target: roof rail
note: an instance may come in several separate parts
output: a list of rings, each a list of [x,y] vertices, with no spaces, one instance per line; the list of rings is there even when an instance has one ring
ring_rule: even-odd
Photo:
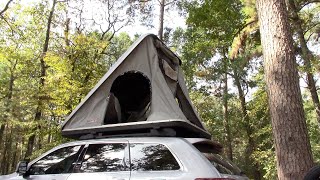
[[[100,133],[94,134],[92,133],[83,135],[78,139],[82,140],[93,139],[98,139],[116,137],[175,137],[177,136],[177,132],[174,129],[170,128],[159,128],[155,129],[149,129],[149,132],[134,133],[120,134],[110,134]]]

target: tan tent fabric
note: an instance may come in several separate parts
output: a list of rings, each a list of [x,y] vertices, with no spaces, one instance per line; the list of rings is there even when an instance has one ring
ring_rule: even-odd
[[[137,77],[148,79],[150,84],[150,96],[144,96],[151,99],[144,104],[143,111],[135,114],[145,117],[136,119],[138,126],[152,122],[154,127],[157,127],[156,122],[161,122],[177,120],[177,122],[185,122],[197,130],[207,133],[192,105],[189,97],[180,65],[181,63],[178,57],[169,49],[154,35],[149,34],[141,37],[121,56],[111,69],[107,72],[93,89],[89,93],[84,99],[66,119],[62,127],[62,134],[68,136],[68,134],[95,133],[95,129],[99,128],[99,132],[103,132],[103,127],[107,132],[109,127],[116,127],[121,125],[114,122],[108,122],[108,116],[107,109],[120,109],[123,111],[127,108],[124,103],[121,108],[114,101],[108,102],[113,84],[118,77],[128,77],[132,74],[138,73]],[[121,129],[125,131],[126,123],[130,128],[127,133],[135,127],[131,119],[127,122],[122,118]],[[129,90],[135,91],[139,91],[139,87],[135,87],[135,83],[131,81],[132,86],[128,88],[128,93],[133,93]],[[125,97],[116,97],[116,100],[124,101]],[[118,112],[113,112],[111,116],[120,116]],[[111,108],[114,103],[118,107]],[[170,127],[170,123],[166,123],[166,127]],[[134,100],[135,94],[132,95]]]

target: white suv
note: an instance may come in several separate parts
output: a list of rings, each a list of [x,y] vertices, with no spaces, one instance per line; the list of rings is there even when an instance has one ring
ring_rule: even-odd
[[[5,179],[16,180],[21,179],[44,180],[79,180],[83,179],[100,180],[194,180],[228,180],[247,179],[236,166],[222,158],[219,154],[221,150],[221,145],[207,139],[201,138],[158,137],[129,137],[127,138],[111,138],[87,140],[77,141],[63,144],[54,148],[27,164],[22,162],[18,165],[17,172],[10,175],[0,176],[0,179]]]

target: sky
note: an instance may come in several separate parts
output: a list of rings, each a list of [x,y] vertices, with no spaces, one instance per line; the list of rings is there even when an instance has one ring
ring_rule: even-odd
[[[150,33],[157,34],[159,26],[158,27],[159,21],[159,7],[155,7],[155,16],[153,22],[153,27],[147,27],[143,25],[137,20],[129,26],[123,28],[118,32],[124,32],[128,33],[132,38],[136,34],[143,34]],[[180,16],[178,12],[175,10],[171,10],[170,13],[166,12],[165,13],[164,21],[164,26],[167,27],[174,29],[178,27],[186,28],[185,19],[185,17]],[[97,17],[98,16],[98,12],[100,7],[91,0],[87,0],[85,4],[87,11],[88,9],[87,16],[88,16],[94,17],[93,16]],[[42,1],[40,0],[20,0],[20,2],[18,2],[24,6],[26,6],[32,4],[32,3]],[[2,10],[7,2],[9,1],[7,0],[0,0],[0,10]],[[124,12],[119,11],[118,14],[123,14]]]
[[[131,36],[135,35],[136,34],[144,34],[149,33],[158,34],[159,25],[158,14],[157,15],[154,21],[153,28],[149,28],[145,26],[141,25],[141,23],[137,21],[131,26],[125,27],[120,31],[122,32],[126,32]],[[173,11],[169,13],[171,14],[165,13],[165,14],[164,20],[165,18],[164,26],[174,29],[180,27],[184,29],[186,28],[186,21],[185,17],[180,16],[178,12],[177,11]],[[156,11],[159,12],[159,8],[156,8]]]

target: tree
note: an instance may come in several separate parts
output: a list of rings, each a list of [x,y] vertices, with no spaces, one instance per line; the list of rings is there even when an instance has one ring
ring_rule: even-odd
[[[158,16],[159,19],[158,24],[158,35],[159,39],[164,41],[165,39],[165,35],[164,30],[169,30],[170,33],[171,29],[166,27],[165,28],[164,22],[165,24],[165,14],[168,13],[169,15],[170,11],[169,10],[175,7],[177,7],[180,2],[176,0],[146,0],[142,1],[138,0],[129,0],[131,7],[131,9],[135,9],[140,11],[140,14],[134,13],[132,14],[134,14],[141,17],[141,23],[145,25],[150,27],[154,27],[153,22],[153,20],[154,16]],[[155,13],[155,11],[158,11],[159,9],[159,14]]]
[[[305,174],[313,165],[311,150],[304,114],[298,76],[297,67],[295,60],[293,42],[288,21],[288,17],[284,0],[257,0],[256,4],[260,25],[261,40],[263,48],[265,75],[272,125],[275,142],[276,157],[277,161],[278,177],[280,180],[285,179],[302,179]]]
[[[296,4],[294,0],[287,0],[287,4],[289,8],[289,15],[290,13],[292,19],[292,23],[298,38],[300,47],[301,49],[301,55],[303,60],[304,68],[306,72],[306,77],[308,88],[310,92],[317,116],[318,123],[320,129],[320,103],[319,98],[317,92],[316,82],[312,71],[312,63],[311,63],[314,58],[314,57],[307,45],[307,42],[304,36],[304,31],[305,31],[302,26],[302,19],[299,17],[298,12],[299,14],[299,9]]]
[[[66,116],[81,100],[117,59],[129,46],[132,42],[129,35],[125,33],[116,34],[122,27],[127,25],[130,21],[125,12],[119,14],[118,10],[127,5],[122,1],[104,1],[96,0],[94,5],[100,7],[98,14],[91,19],[85,16],[86,11],[82,3],[77,4],[70,1],[47,0],[26,5],[13,2],[0,19],[0,138],[0,161],[5,163],[0,164],[0,173],[5,174],[11,172],[15,169],[17,162],[27,155],[31,158],[36,157],[50,148],[65,141],[60,134],[60,125]]]
[[[248,112],[246,96],[244,91],[245,85],[245,67],[248,68],[248,63],[254,56],[245,55],[252,53],[245,46],[239,47],[243,44],[250,38],[249,32],[243,33],[243,29],[250,26],[256,21],[252,20],[248,23],[243,22],[246,18],[241,12],[243,6],[240,1],[222,1],[210,1],[200,2],[194,1],[191,3],[186,5],[189,13],[187,22],[192,33],[193,39],[192,43],[193,51],[197,51],[199,55],[195,58],[202,58],[200,54],[211,53],[211,55],[202,66],[203,70],[202,71],[206,78],[206,82],[223,80],[226,85],[226,75],[221,74],[226,74],[234,80],[234,84],[238,92],[238,96],[240,103],[241,115],[237,122],[242,125],[246,135],[246,150],[242,152],[245,159],[245,171],[250,178],[259,179],[261,178],[259,163],[252,158],[253,151],[255,150],[256,143],[253,137],[253,131]],[[231,132],[229,122],[227,118],[225,118],[225,123],[224,123],[227,141],[225,142],[228,156],[229,158],[233,158],[232,153],[232,134],[227,132]],[[249,38],[239,38],[240,44],[235,49],[232,45],[238,35],[242,37],[241,33]],[[234,53],[228,51],[231,49],[240,54],[239,58],[235,58]],[[228,91],[223,91],[224,97],[228,97]],[[217,63],[213,63],[213,59],[219,59]],[[224,103],[224,108],[227,109],[228,103]],[[228,118],[228,112],[226,111],[224,116]],[[230,58],[228,54],[233,54],[234,56]],[[198,49],[193,47],[201,47]],[[243,51],[242,54],[238,52]],[[224,58],[219,58],[220,56]]]
[[[46,26],[47,27],[46,31],[45,38],[43,45],[42,53],[40,59],[40,72],[39,89],[39,93],[38,102],[35,114],[35,120],[36,122],[40,121],[43,115],[43,109],[44,99],[46,98],[44,93],[43,91],[45,84],[45,80],[47,72],[47,66],[44,60],[46,55],[48,51],[49,45],[50,35],[51,31],[50,31],[55,8],[57,1],[53,0],[51,10],[50,10]],[[28,144],[25,156],[26,158],[30,156],[32,154],[32,150],[34,146],[35,137],[36,137],[35,133],[34,133],[29,137],[28,142]],[[42,127],[38,127],[39,129]]]

